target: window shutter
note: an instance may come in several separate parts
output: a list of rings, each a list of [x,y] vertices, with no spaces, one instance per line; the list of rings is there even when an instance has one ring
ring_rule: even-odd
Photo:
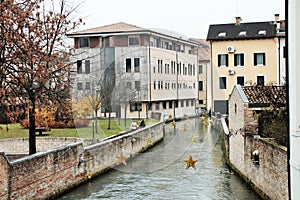
[[[265,53],[262,54],[263,58],[263,65],[265,65]]]
[[[257,66],[257,54],[255,52],[254,57],[254,66]]]
[[[244,54],[241,54],[241,66],[244,66]]]
[[[218,55],[218,65],[220,68],[221,64],[221,55]]]
[[[226,65],[228,68],[228,54],[226,54]]]
[[[237,54],[234,54],[234,66],[237,66]]]

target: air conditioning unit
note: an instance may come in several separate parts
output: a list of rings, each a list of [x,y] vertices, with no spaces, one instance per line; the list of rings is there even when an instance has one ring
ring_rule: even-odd
[[[234,46],[229,46],[228,45],[227,50],[229,53],[233,53],[235,50]]]
[[[229,71],[228,69],[228,74],[231,75],[235,74],[235,70],[230,69]]]

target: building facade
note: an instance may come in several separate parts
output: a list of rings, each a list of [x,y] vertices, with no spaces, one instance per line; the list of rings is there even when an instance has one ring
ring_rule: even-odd
[[[195,42],[180,34],[161,29],[146,29],[121,22],[109,25],[77,32],[69,34],[69,37],[74,38],[75,56],[72,58],[75,64],[72,69],[74,75],[73,92],[78,99],[88,94],[96,94],[98,89],[103,87],[103,80],[107,80],[106,82],[111,88],[106,95],[112,95],[110,101],[112,109],[122,117],[141,118],[147,118],[151,112],[162,112],[166,114],[175,116],[193,113],[194,115],[198,89],[197,80],[197,54],[198,44]]]
[[[226,24],[210,25],[207,40],[210,41],[211,46],[212,74],[212,110],[219,113],[228,114],[228,101],[229,95],[235,84],[246,85],[266,85],[270,84],[277,85],[281,85],[285,84],[285,79],[286,75],[285,70],[285,63],[284,54],[285,42],[284,21],[279,21],[279,15],[275,15],[275,21],[247,23],[241,23],[241,17],[236,17],[236,23]]]
[[[193,40],[199,43],[198,54],[198,71],[197,69],[198,75],[198,98],[196,102],[196,104],[197,112],[200,113],[204,111],[208,111],[211,110],[211,51],[210,44],[207,40],[193,38],[192,40]]]

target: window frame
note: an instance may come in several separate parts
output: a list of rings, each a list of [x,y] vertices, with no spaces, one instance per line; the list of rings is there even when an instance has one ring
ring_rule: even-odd
[[[219,79],[219,89],[222,90],[227,90],[228,88],[228,78],[225,76],[220,76]],[[225,88],[221,87],[221,79],[222,79],[225,78],[225,82],[224,87]],[[222,82],[224,83],[223,79]]]
[[[256,78],[256,85],[260,85],[264,86],[266,82],[266,77],[263,75],[257,75]],[[263,84],[260,84],[258,79],[260,78],[258,77],[263,77]]]
[[[85,60],[85,74],[90,74],[90,60]]]
[[[243,67],[245,64],[245,58],[244,53],[235,53],[234,56],[234,66],[237,67]],[[241,57],[239,60],[238,57]]]
[[[140,46],[140,36],[129,36],[128,39],[128,46]],[[137,41],[134,41],[135,40]]]
[[[243,84],[241,84],[239,85],[244,86],[246,81],[245,80],[245,76],[237,76],[236,79],[236,84],[239,84],[238,78],[243,78]]]
[[[82,60],[77,60],[76,63],[77,67],[76,71],[77,69],[77,74],[82,74],[83,72],[82,68],[83,68],[82,64]]]
[[[90,38],[88,37],[80,37],[78,40],[78,47],[81,48],[89,48],[90,46]]]
[[[253,54],[254,62],[254,66],[265,66],[266,64],[266,53],[264,52],[256,52]],[[263,57],[262,56],[263,61],[262,59],[262,64],[260,63],[258,63],[258,55],[262,55]]]
[[[218,67],[228,67],[229,61],[229,59],[228,56],[229,58],[228,54],[218,54]],[[223,63],[223,61],[222,57],[225,56],[225,63]]]
[[[140,71],[140,58],[138,57],[139,58],[134,58],[134,71],[135,73],[139,73]]]
[[[132,71],[131,67],[132,69],[132,62],[131,58],[126,58],[125,61],[125,69],[126,73],[131,73]],[[130,66],[129,63],[127,61],[130,61]]]
[[[198,81],[198,91],[203,91],[203,81]],[[201,83],[201,84],[200,85],[200,83]],[[200,88],[200,86],[201,86],[201,87]]]

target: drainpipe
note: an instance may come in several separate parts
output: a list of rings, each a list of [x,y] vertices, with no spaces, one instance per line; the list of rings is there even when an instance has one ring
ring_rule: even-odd
[[[152,101],[152,86],[151,83],[152,85],[151,81],[152,81],[151,77],[152,79],[151,74],[152,76],[151,71],[151,49],[150,42],[151,34],[150,32],[149,39],[149,47],[148,51],[149,61],[148,59],[149,69],[148,71],[149,75],[148,74],[149,82],[149,101],[147,106],[146,115],[147,115],[146,117],[148,120],[148,108],[149,110],[148,105],[153,103],[151,103]]]
[[[278,85],[281,85],[281,61],[280,63],[281,59],[281,47],[280,36],[278,36],[278,82],[279,80]]]

